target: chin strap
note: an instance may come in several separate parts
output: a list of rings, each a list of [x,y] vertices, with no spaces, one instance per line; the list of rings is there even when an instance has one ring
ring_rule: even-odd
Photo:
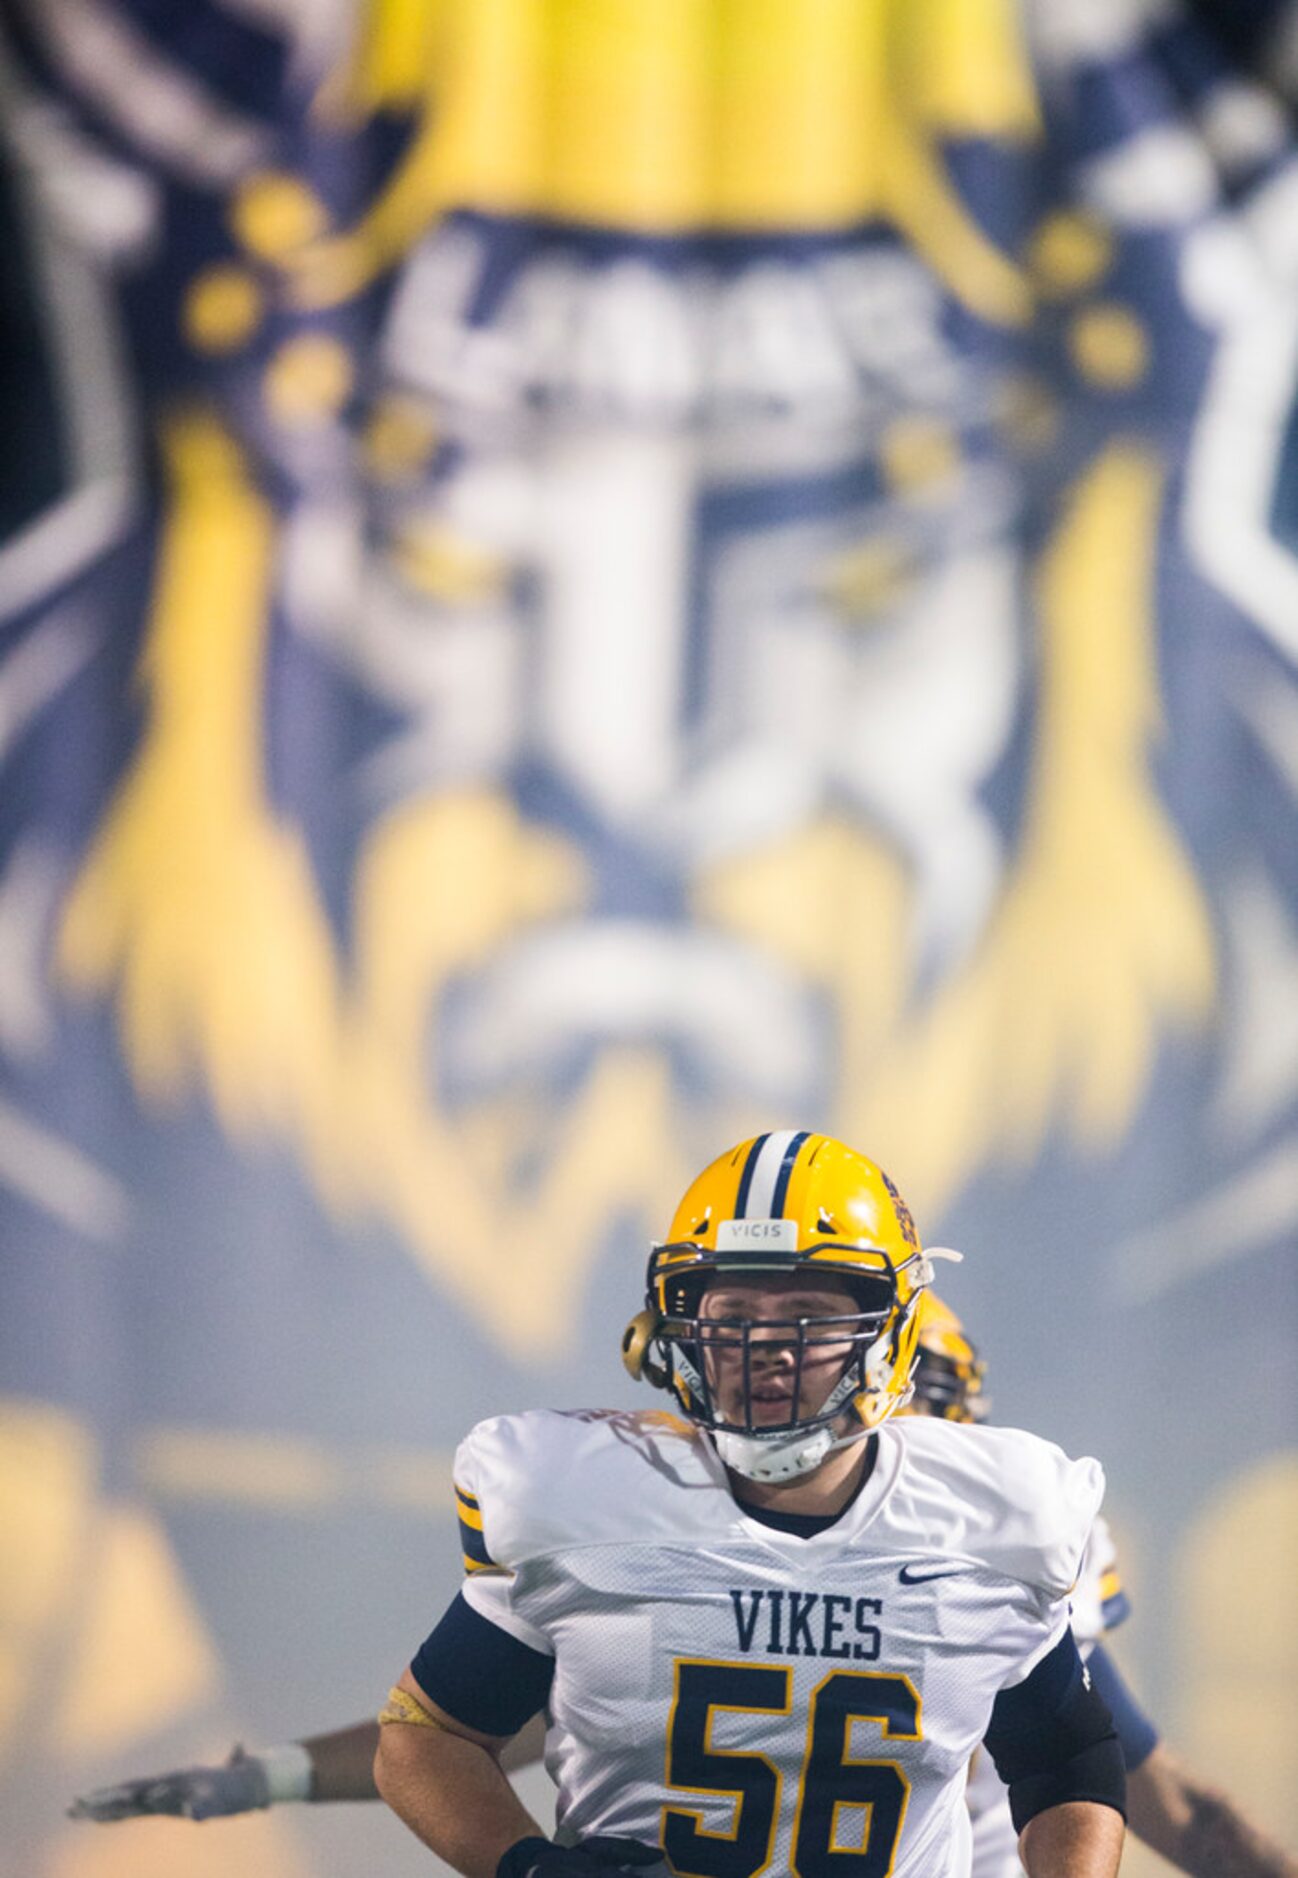
[[[827,1457],[873,1435],[873,1427],[854,1427],[841,1436],[830,1427],[814,1427],[799,1435],[739,1435],[727,1427],[713,1427],[712,1440],[723,1463],[746,1480],[798,1480],[802,1474],[812,1474]]]
[[[812,1431],[774,1436],[751,1436],[725,1430],[712,1430],[711,1437],[719,1457],[726,1467],[748,1479],[764,1483],[781,1482],[811,1473],[833,1452],[867,1438],[874,1431],[861,1426],[844,1435],[836,1435],[831,1427],[823,1426]]]
[[[829,1424],[801,1432],[776,1432],[769,1435],[751,1435],[715,1428],[710,1431],[717,1453],[727,1467],[749,1479],[762,1482],[779,1482],[811,1473],[832,1453],[867,1438],[911,1401],[913,1383],[901,1393],[883,1397],[880,1412],[868,1419],[860,1406],[864,1398],[859,1395],[850,1407],[859,1425],[840,1435]]]
[[[725,1466],[748,1479],[759,1482],[776,1482],[788,1480],[811,1472],[823,1462],[835,1444],[832,1430],[826,1427],[798,1435],[787,1435],[777,1439],[768,1439],[720,1430],[712,1430],[712,1437],[717,1453]]]

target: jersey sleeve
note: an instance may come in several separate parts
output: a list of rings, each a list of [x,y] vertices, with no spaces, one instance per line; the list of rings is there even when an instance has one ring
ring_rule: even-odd
[[[1044,1638],[1025,1657],[1012,1681],[1018,1683],[1052,1655],[1071,1627],[1072,1601],[1104,1490],[1104,1474],[1098,1462],[1088,1457],[1074,1461],[1055,1445],[1027,1435],[1030,1446],[1015,1462],[1014,1482],[1018,1493],[1024,1495],[1009,1523],[1010,1564],[1041,1600]]]
[[[479,1430],[475,1429],[458,1448],[454,1462],[453,1481],[456,1514],[458,1522],[464,1569],[467,1576],[504,1569],[495,1559],[488,1548],[480,1486]]]
[[[1050,1603],[1067,1598],[1077,1585],[1091,1532],[1104,1494],[1104,1474],[1099,1462],[1090,1457],[1073,1460],[1054,1444],[1019,1430],[977,1430],[994,1436],[983,1457],[986,1493],[977,1548],[990,1566],[1029,1586]]]
[[[464,1591],[460,1593],[411,1661],[411,1674],[430,1700],[451,1717],[482,1733],[508,1739],[547,1703],[554,1672],[554,1655],[547,1649],[537,1649],[520,1638],[512,1626],[504,1625],[475,1608]]]
[[[553,1471],[556,1457],[545,1437],[545,1418],[533,1414],[496,1417],[477,1424],[457,1448],[453,1469],[455,1501],[466,1573],[471,1579],[490,1572],[515,1571],[527,1556],[545,1547],[552,1535],[539,1529],[547,1492],[547,1474]]]
[[[1096,1518],[1086,1548],[1077,1586],[1073,1595],[1073,1629],[1084,1654],[1106,1632],[1119,1626],[1130,1613],[1130,1603],[1121,1576],[1116,1546],[1106,1520],[1101,1515]]]
[[[536,1466],[526,1466],[527,1456],[509,1417],[502,1417],[478,1424],[458,1447],[453,1468],[454,1496],[466,1577],[461,1595],[472,1610],[531,1650],[552,1656],[553,1647],[541,1626],[531,1619],[517,1573],[528,1552],[530,1498],[536,1485]]]

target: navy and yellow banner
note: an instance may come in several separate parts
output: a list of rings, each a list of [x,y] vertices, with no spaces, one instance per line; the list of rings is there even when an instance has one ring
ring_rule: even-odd
[[[947,1290],[986,1358],[997,1413],[1104,1459],[1133,1613],[1125,1657],[1163,1732],[1292,1839],[1295,1624],[1287,1580],[1298,1515],[1298,417],[1298,15],[1290,5],[1058,0],[205,0],[4,0],[0,56],[5,446],[0,496],[0,1869],[58,1878],[255,1869],[266,1878],[340,1878],[360,1861],[416,1871],[419,1848],[382,1819],[290,1812],[212,1825],[65,1826],[62,1805],[84,1786],[370,1715],[485,1543],[450,1492],[449,1454],[474,1419],[528,1403],[628,1402],[616,1336],[640,1298],[644,1253],[698,1167],[764,1127],[829,1127],[888,1166],[929,1239],[966,1250]]]

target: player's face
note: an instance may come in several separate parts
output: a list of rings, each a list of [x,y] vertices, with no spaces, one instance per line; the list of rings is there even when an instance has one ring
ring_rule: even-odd
[[[816,1320],[854,1317],[861,1308],[851,1291],[832,1276],[797,1275],[718,1281],[705,1292],[699,1307],[700,1321],[718,1325],[713,1341],[704,1330],[703,1343],[709,1384],[719,1418],[740,1428],[745,1425],[745,1369],[741,1337],[722,1329],[724,1321],[750,1323],[750,1387],[752,1422],[758,1427],[772,1427],[817,1415],[840,1378],[855,1346],[849,1337],[836,1337],[832,1323],[817,1331]],[[809,1320],[799,1378],[797,1357],[797,1320]]]

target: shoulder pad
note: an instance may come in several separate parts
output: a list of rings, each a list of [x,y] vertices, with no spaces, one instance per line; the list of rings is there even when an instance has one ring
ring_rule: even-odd
[[[924,1418],[909,1418],[898,1427],[906,1439],[905,1481],[941,1548],[973,1557],[989,1568],[1057,1599],[1069,1593],[1078,1579],[1087,1540],[1103,1496],[1104,1478],[1099,1462],[1089,1457],[1073,1460],[1056,1445],[1024,1431],[996,1427],[960,1425]]]
[[[714,1487],[714,1481],[699,1453],[699,1436],[689,1423],[662,1412],[575,1411],[534,1410],[478,1423],[456,1451],[454,1482],[468,1569],[517,1569],[525,1560],[569,1547],[631,1539],[680,1536],[690,1502],[676,1490],[679,1486]]]

